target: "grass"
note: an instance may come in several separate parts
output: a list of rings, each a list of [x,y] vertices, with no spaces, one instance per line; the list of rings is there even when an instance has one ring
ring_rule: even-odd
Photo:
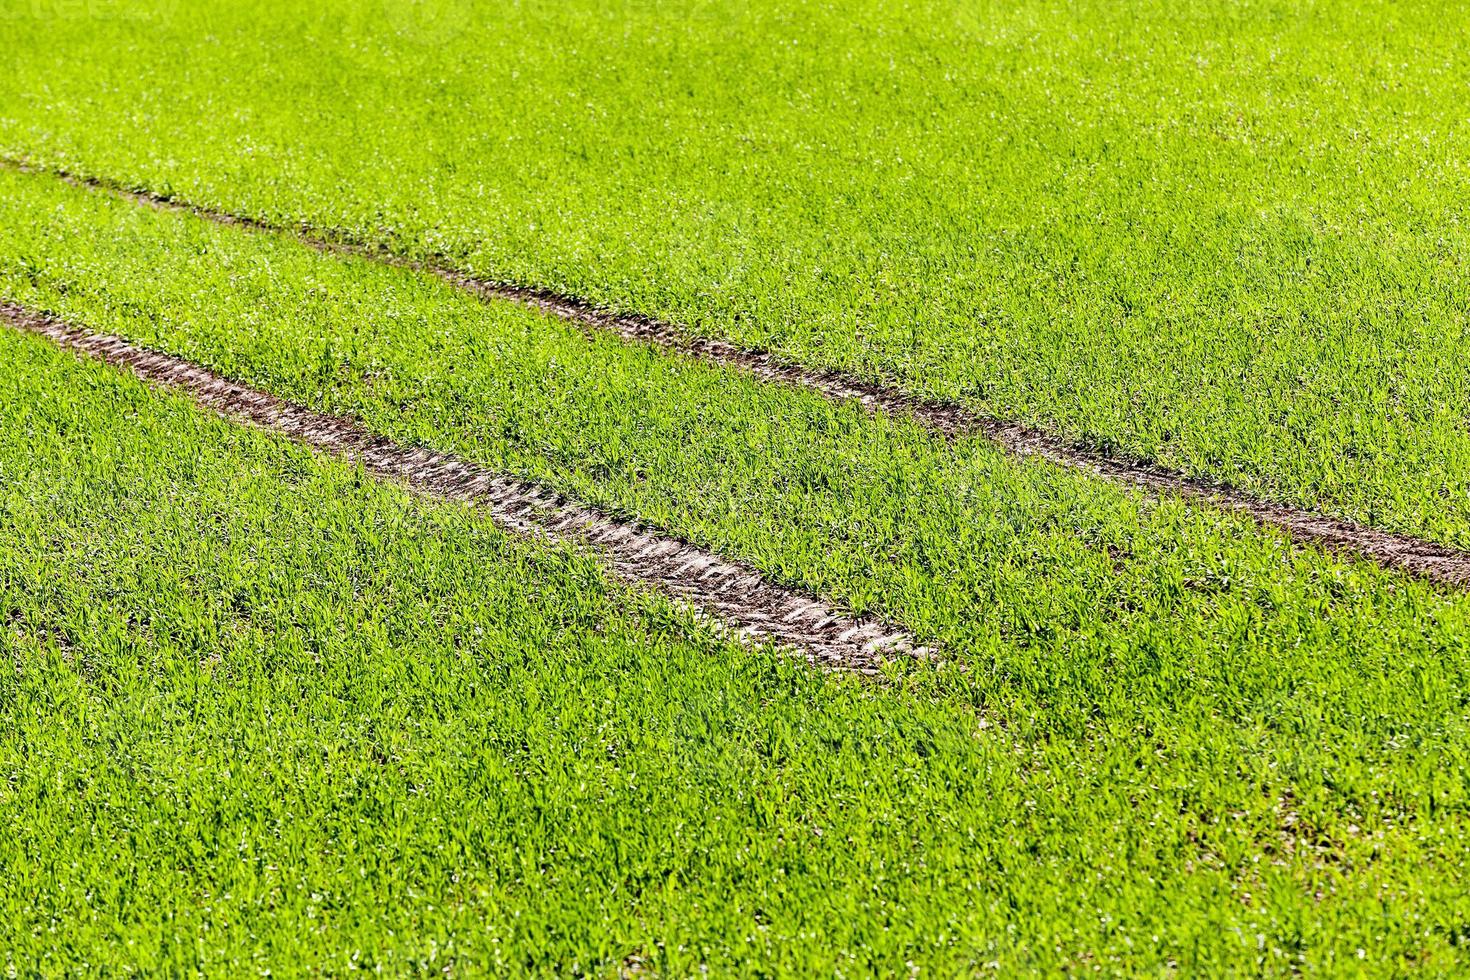
[[[6,534],[0,550],[6,680],[0,691],[4,904],[0,949],[26,972],[228,972],[549,968],[607,973],[631,956],[679,973],[741,957],[809,968],[863,960],[935,942],[912,923],[881,931],[873,911],[981,856],[959,852],[956,835],[984,772],[1018,771],[1023,757],[977,728],[977,717],[719,644],[656,599],[611,593],[588,560],[508,540],[464,508],[429,505],[275,440],[213,419],[30,338],[0,335],[0,389],[18,410],[0,420]],[[787,950],[788,940],[830,914],[846,914],[861,933]],[[919,789],[918,770],[943,758],[949,777]]]
[[[886,617],[946,652],[945,664],[896,664],[878,684],[811,670],[773,650],[733,646],[665,599],[609,583],[587,556],[507,537],[471,508],[421,499],[27,337],[0,331],[0,954],[9,973],[692,974],[1463,973],[1470,925],[1463,870],[1470,855],[1470,596],[1288,543],[1241,518],[1004,455],[981,439],[946,442],[916,426],[467,296],[440,281],[0,168],[0,295],[172,353],[390,435],[525,476],[753,563],[770,576]],[[1470,431],[1465,418],[1465,8],[1412,3],[1020,4],[586,4],[19,3],[1,0],[0,154],[70,168],[667,318],[816,365],[841,367],[1283,499],[1470,547]]]
[[[886,687],[815,674],[767,653],[724,648],[651,598],[612,596],[586,561],[507,541],[465,510],[416,502],[270,439],[210,419],[31,339],[0,334],[0,454],[6,641],[21,669],[3,685],[6,864],[45,874],[41,900],[16,882],[0,893],[16,961],[218,970],[249,962],[344,970],[354,950],[396,972],[441,966],[608,973],[635,954],[663,971],[876,972],[1087,968],[1227,972],[1455,970],[1470,908],[1464,897],[1469,599],[1372,568],[1294,549],[1244,521],[1174,501],[1149,502],[1079,474],[1008,460],[980,440],[946,444],[911,425],[596,336],[512,305],[485,305],[429,278],[115,200],[42,177],[0,173],[0,293],[209,365],[315,407],[357,414],[378,430],[537,478],[754,562],[775,576],[888,615],[950,651],[949,667],[899,669]]]
[[[945,971],[993,959],[1008,969],[1049,969],[1105,956],[1124,966],[1170,955],[1194,965],[1289,965],[1321,928],[1344,928],[1308,962],[1330,963],[1391,924],[1361,911],[1373,896],[1309,845],[1258,867],[1245,854],[1255,834],[1279,841],[1280,830],[1252,814],[1215,826],[1194,816],[1210,845],[1171,833],[1139,837],[1137,801],[1097,790],[1120,772],[1075,770],[1076,742],[1021,744],[952,697],[915,697],[718,644],[655,600],[610,593],[588,561],[508,540],[463,508],[429,505],[257,433],[236,428],[32,339],[0,334],[0,392],[24,409],[0,418],[6,536],[0,550],[8,672],[0,697],[5,867],[3,945],[10,962],[42,973],[127,967],[152,972],[523,970],[607,974],[635,958],[667,973],[756,967],[771,972],[896,971],[909,959]],[[1282,908],[1216,901],[1239,890],[1296,892],[1300,878],[1332,893],[1330,916],[1308,925]],[[1367,837],[1330,845],[1330,857],[1394,876]],[[1156,904],[1141,918],[1130,902],[1161,887],[1205,916],[1191,922]],[[1166,812],[1203,789],[1169,777],[1143,809]],[[1423,914],[1440,923],[1460,902],[1446,894]],[[1221,945],[1196,931],[1231,928],[1243,934]],[[1141,745],[1116,764],[1126,771],[1153,755]],[[1180,851],[1203,862],[1194,874],[1180,874]],[[1415,890],[1435,890],[1435,876],[1415,875]],[[1079,883],[1079,858],[1096,870]]]
[[[1270,495],[1393,528],[1470,546],[1470,446],[1463,370],[1468,132],[1463,114],[1469,17],[1463,3],[1281,2],[1074,4],[915,3],[447,4],[154,4],[8,4],[6,72],[0,73],[0,149],[280,221],[305,220],[413,254],[442,253],[459,265],[666,317],[819,365],[840,365]]]

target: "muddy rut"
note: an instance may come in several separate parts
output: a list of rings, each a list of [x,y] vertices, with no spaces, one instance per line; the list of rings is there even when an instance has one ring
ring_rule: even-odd
[[[403,447],[346,419],[324,415],[222,377],[182,359],[140,348],[118,337],[96,333],[10,303],[0,302],[0,322],[130,371],[147,383],[188,394],[201,406],[278,433],[434,497],[468,502],[484,509],[499,526],[519,535],[572,544],[593,551],[615,574],[628,582],[661,590],[717,619],[739,636],[789,647],[817,665],[874,674],[888,658],[926,656],[932,652],[915,644],[909,635],[869,617],[853,617],[817,597],[774,583],[752,567],[725,559],[690,543],[614,517],[539,486],[428,449]]]
[[[1280,529],[1300,543],[1370,560],[1383,566],[1440,583],[1470,588],[1470,552],[1241,493],[1223,484],[1149,463],[1116,457],[1021,424],[980,415],[957,403],[920,398],[891,385],[869,381],[840,371],[808,369],[764,351],[689,334],[673,324],[638,315],[611,313],[577,298],[535,288],[480,279],[439,263],[413,260],[310,228],[277,225],[212,209],[101,178],[78,175],[62,169],[38,167],[22,160],[0,158],[0,164],[25,172],[41,173],[155,208],[184,212],[221,224],[286,235],[322,251],[357,256],[434,275],[481,298],[514,302],[544,311],[592,331],[610,332],[628,340],[677,351],[705,362],[738,369],[759,378],[810,389],[830,399],[856,402],[870,410],[911,417],[946,438],[985,437],[1014,456],[1038,459],[1085,472],[1150,493],[1193,498],[1225,510],[1245,514],[1264,526]]]

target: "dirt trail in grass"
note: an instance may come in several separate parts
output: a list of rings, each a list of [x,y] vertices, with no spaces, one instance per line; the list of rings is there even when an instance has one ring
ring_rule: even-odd
[[[487,510],[497,524],[514,533],[591,548],[620,578],[660,589],[719,619],[739,635],[791,646],[819,665],[873,674],[886,658],[929,655],[906,634],[867,617],[857,618],[838,611],[823,600],[771,582],[756,569],[721,558],[697,546],[615,518],[544,488],[430,450],[403,447],[346,419],[324,415],[226,379],[181,359],[140,348],[118,337],[94,333],[11,303],[0,302],[0,323],[36,334],[115,366],[127,368],[146,382],[187,393],[198,403],[230,417],[281,433],[435,497],[471,502]]]
[[[485,299],[510,301],[533,307],[586,328],[677,351],[706,362],[737,368],[762,379],[809,388],[830,399],[855,401],[870,410],[909,416],[947,438],[985,437],[1012,454],[1080,470],[1157,495],[1174,495],[1202,500],[1221,509],[1246,514],[1262,525],[1281,529],[1299,542],[1358,557],[1433,581],[1462,587],[1470,586],[1470,553],[1434,542],[1369,527],[1347,520],[1242,494],[1222,484],[1146,462],[1116,457],[1022,424],[983,416],[955,403],[920,398],[891,385],[865,380],[840,371],[811,369],[784,360],[768,352],[741,347],[723,340],[692,336],[675,325],[639,315],[608,312],[579,299],[535,288],[480,279],[439,263],[414,260],[318,228],[281,226],[204,207],[169,196],[131,188],[116,181],[38,166],[23,160],[0,157],[0,163],[16,170],[47,175],[156,208],[184,212],[217,223],[290,236],[318,250],[355,256],[431,274]]]

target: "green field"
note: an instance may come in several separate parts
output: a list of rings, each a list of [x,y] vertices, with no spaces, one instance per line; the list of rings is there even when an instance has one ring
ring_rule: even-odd
[[[742,644],[661,593],[612,578],[591,552],[508,535],[476,508],[411,492],[0,326],[0,647],[13,664],[0,688],[0,958],[19,975],[402,973],[594,975],[1221,974],[1458,974],[1470,968],[1470,594],[1289,540],[1206,502],[1145,495],[1086,472],[1012,456],[980,436],[946,439],[921,424],[461,291],[435,276],[67,183],[59,169],[663,319],[813,368],[833,368],[1277,501],[1454,546],[1470,547],[1470,236],[1462,215],[1470,188],[1470,10],[1445,4],[588,3],[156,4],[0,2],[0,299],[169,354],[409,445],[455,454],[744,562],[769,579],[907,629],[936,659],[893,662],[877,680],[818,670],[773,646]]]

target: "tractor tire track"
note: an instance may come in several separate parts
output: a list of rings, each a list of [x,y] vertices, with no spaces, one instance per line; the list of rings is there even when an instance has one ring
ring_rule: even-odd
[[[1247,516],[1263,526],[1283,531],[1298,543],[1373,562],[1433,582],[1464,588],[1470,587],[1470,552],[1413,536],[1375,529],[1357,522],[1244,494],[1225,484],[1144,461],[1122,458],[1020,423],[984,416],[956,403],[919,397],[892,385],[866,380],[838,370],[805,368],[768,352],[689,333],[671,323],[639,315],[609,312],[580,299],[537,288],[478,278],[438,261],[421,261],[394,254],[377,246],[307,226],[289,227],[217,210],[100,177],[80,175],[64,169],[38,166],[17,158],[0,158],[0,164],[23,172],[43,174],[154,208],[187,213],[216,223],[287,236],[323,252],[349,255],[437,276],[456,287],[487,300],[515,302],[554,315],[592,332],[612,333],[626,340],[672,350],[708,363],[737,369],[761,379],[810,389],[831,400],[856,402],[870,411],[910,417],[945,438],[984,437],[1015,457],[1041,460],[1103,478],[1158,497],[1184,497]]]
[[[617,576],[634,584],[659,589],[719,620],[738,636],[791,647],[815,665],[872,674],[887,660],[899,657],[928,657],[932,651],[917,646],[909,635],[869,617],[855,617],[838,610],[824,600],[772,582],[753,567],[724,559],[691,543],[616,518],[545,488],[428,449],[403,447],[346,419],[325,415],[227,379],[182,359],[139,347],[115,336],[95,333],[12,303],[0,301],[0,322],[133,373],[147,383],[185,393],[198,404],[230,418],[285,435],[325,453],[362,465],[366,470],[435,497],[472,503],[485,510],[500,527],[519,535],[575,545],[592,550]]]

